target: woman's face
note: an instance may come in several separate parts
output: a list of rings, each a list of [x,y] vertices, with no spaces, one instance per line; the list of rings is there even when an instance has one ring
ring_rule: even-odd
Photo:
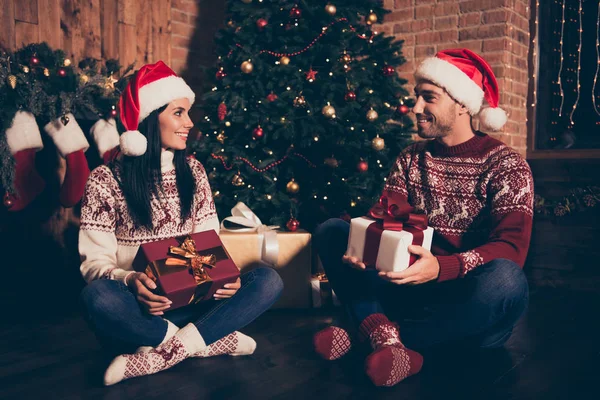
[[[188,113],[191,106],[190,101],[186,98],[182,98],[170,102],[166,109],[158,116],[161,140],[162,149],[185,150],[188,136],[190,129],[194,126],[190,118]]]

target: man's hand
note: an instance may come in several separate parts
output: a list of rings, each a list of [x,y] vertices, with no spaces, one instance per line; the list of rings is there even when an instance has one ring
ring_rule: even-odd
[[[357,257],[353,257],[344,255],[342,258],[343,263],[349,264],[352,268],[359,270],[365,270],[366,268],[365,264],[358,259]]]
[[[237,278],[236,282],[232,283],[225,284],[222,289],[217,290],[213,297],[217,300],[219,300],[229,298],[233,296],[240,288],[241,286],[241,282],[240,278]]]
[[[440,269],[439,263],[436,257],[428,250],[420,246],[412,245],[408,247],[410,253],[419,256],[419,258],[415,263],[405,270],[400,272],[379,272],[380,277],[391,282],[399,285],[408,284],[412,285],[425,283],[437,279],[439,275]]]
[[[150,315],[159,316],[164,314],[164,311],[168,309],[172,303],[169,299],[163,296],[159,296],[152,293],[151,290],[156,288],[156,284],[145,273],[139,272],[131,273],[127,278],[127,285],[136,296],[137,300]]]

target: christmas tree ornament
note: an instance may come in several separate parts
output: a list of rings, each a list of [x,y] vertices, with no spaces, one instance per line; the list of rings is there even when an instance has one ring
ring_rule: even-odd
[[[224,124],[226,127],[230,127],[231,126],[231,122],[229,121],[225,121]]]
[[[337,168],[339,164],[338,160],[334,157],[333,156],[331,157],[325,158],[324,163],[325,164],[330,167],[333,168]]]
[[[40,61],[36,56],[34,56],[30,59],[30,63],[35,66],[36,65],[38,65]]]
[[[217,80],[222,80],[223,78],[227,76],[227,75],[222,67],[216,72],[215,76]]]
[[[306,78],[309,82],[313,82],[316,78],[316,74],[319,73],[311,68],[313,67],[311,67],[308,72],[305,73],[306,77]]]
[[[340,219],[344,220],[345,221],[350,223],[351,221],[351,215],[346,212],[340,215]]]
[[[389,77],[394,75],[395,73],[395,69],[394,67],[390,65],[387,65],[383,67],[382,72],[384,76],[388,76]]]
[[[60,120],[63,125],[64,126],[65,126],[70,122],[70,118],[69,115],[64,115],[62,116],[61,116]],[[70,115],[72,115],[71,113]]]
[[[214,180],[217,176],[217,173],[215,171],[211,171],[208,175],[208,177],[210,180]]]
[[[370,25],[375,23],[379,20],[378,19],[377,15],[373,12],[372,12],[367,16],[366,21],[366,23]]]
[[[10,209],[14,204],[13,196],[7,192],[6,192],[3,198],[3,203],[6,208]]]
[[[50,75],[49,69],[48,68],[44,68],[43,72],[44,76],[49,77]]]
[[[86,84],[89,80],[89,76],[85,75],[81,75],[80,78],[83,84]]]
[[[366,116],[367,120],[372,122],[375,121],[378,117],[378,113],[373,109],[371,109],[367,112]]]
[[[225,119],[227,112],[227,108],[225,103],[223,102],[221,102],[218,107],[217,109],[218,119],[219,121],[223,121]]]
[[[286,56],[282,56],[279,61],[282,65],[288,65],[290,62],[290,58]]]
[[[302,107],[306,105],[306,102],[304,96],[300,95],[294,99],[293,103],[295,107]]]
[[[71,64],[72,63],[70,59],[69,60],[68,58],[64,60],[63,63],[63,64],[65,67],[69,67]]]
[[[357,97],[355,92],[351,91],[348,91],[345,95],[345,100],[349,102],[354,101],[355,101]]]
[[[382,151],[380,150],[384,149],[385,145],[384,139],[378,136],[377,136],[372,140],[371,145],[372,143],[372,148],[377,151]]]
[[[300,222],[296,219],[297,218],[291,217],[286,224],[287,229],[291,232],[293,232],[297,231],[300,226]]]
[[[290,17],[296,19],[301,17],[302,13],[301,9],[299,7],[295,6],[290,10]]]
[[[22,68],[22,71],[27,74],[28,73],[30,72],[30,68],[29,67],[24,65]]]
[[[273,101],[277,100],[278,96],[275,93],[271,92],[266,98],[269,102],[273,102]]]
[[[254,139],[258,139],[263,137],[264,133],[263,129],[259,124],[253,131],[252,135]]]
[[[238,174],[234,174],[234,175],[231,182],[232,184],[233,185],[237,187],[243,186],[245,183],[243,179],[239,173]]]
[[[340,61],[345,64],[349,64],[352,60],[352,58],[348,53],[344,52],[345,53],[341,56]]]
[[[227,137],[225,135],[223,131],[221,131],[216,137],[217,141],[219,141],[222,145]]]
[[[112,106],[112,108],[110,112],[110,116],[114,118],[118,115],[118,113],[115,107],[116,106]]]
[[[15,75],[10,74],[7,78],[7,81],[9,85],[12,89],[15,89],[17,85],[17,78]]]
[[[401,115],[405,115],[409,113],[410,112],[410,108],[404,104],[402,104],[397,107],[398,114],[399,112]]]
[[[336,114],[335,116],[336,111],[334,107],[329,104],[322,108],[322,112],[324,116],[331,119],[335,118]]]
[[[229,27],[233,27],[235,26],[235,22],[231,19],[229,21],[228,19],[227,26]]]
[[[261,18],[256,21],[256,25],[260,31],[261,30],[262,30],[267,26],[268,22],[266,19],[262,18]]]
[[[253,1],[251,0],[241,0],[242,2],[246,4],[249,4]]]
[[[248,74],[252,72],[254,67],[251,61],[250,60],[246,60],[248,61],[244,61],[241,65],[241,68],[242,72]]]
[[[58,75],[61,77],[65,77],[66,75],[66,70],[62,68],[61,67],[58,71]]]
[[[300,190],[300,186],[293,178],[287,183],[286,188],[287,192],[292,194],[296,194]]]
[[[357,167],[358,171],[363,173],[367,171],[368,171],[368,165],[367,161],[363,160],[361,160],[357,165]]]
[[[337,11],[336,6],[330,3],[329,3],[325,6],[325,10],[329,15],[333,16],[335,15]]]

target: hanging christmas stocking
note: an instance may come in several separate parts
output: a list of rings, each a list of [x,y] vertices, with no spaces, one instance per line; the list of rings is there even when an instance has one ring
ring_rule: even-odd
[[[98,148],[99,154],[105,164],[106,164],[114,158],[118,152],[120,140],[115,121],[113,118],[107,120],[103,119],[98,120],[92,127],[90,131]]]
[[[60,189],[59,197],[61,205],[65,207],[73,207],[82,197],[89,174],[89,167],[84,152],[90,147],[83,132],[74,117],[73,114],[69,113],[47,124],[44,128],[46,132],[52,139],[61,156],[66,159],[66,171],[64,179]]]
[[[11,211],[18,211],[23,209],[41,193],[45,187],[45,182],[38,173],[35,167],[35,161],[36,153],[43,148],[42,140],[39,129],[33,114],[23,111],[18,111],[13,120],[11,127],[6,130],[6,136],[9,149],[16,163],[13,187],[14,187],[14,194],[8,187],[4,199],[4,205]]]

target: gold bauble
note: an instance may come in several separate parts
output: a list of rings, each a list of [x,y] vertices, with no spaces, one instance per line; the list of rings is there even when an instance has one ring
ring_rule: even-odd
[[[235,174],[232,179],[231,183],[235,186],[237,187],[242,186],[245,184],[243,179],[239,174]]]
[[[11,74],[12,75],[8,75],[7,80],[8,83],[12,89],[15,89],[17,84],[17,77]]]
[[[298,183],[293,179],[287,183],[286,188],[287,192],[293,194],[297,193],[300,189],[300,187]]]
[[[368,120],[372,122],[376,120],[378,118],[378,114],[375,110],[371,109],[367,112],[366,116],[367,120]]]
[[[300,95],[295,98],[293,102],[294,106],[298,107],[302,107],[306,105],[306,102],[304,97]]]
[[[334,107],[330,105],[327,105],[323,107],[322,110],[323,115],[329,118],[335,118],[335,115],[336,111]]]
[[[372,141],[372,148],[377,151],[380,151],[384,149],[385,145],[384,139],[378,136],[376,136]]]
[[[30,68],[27,66],[23,66],[22,69],[24,73],[28,73],[30,72]]]
[[[373,24],[377,22],[378,20],[378,18],[376,14],[372,12],[367,16],[366,21],[366,23],[369,24]]]
[[[282,56],[279,61],[283,65],[288,65],[290,62],[290,58],[286,56]]]
[[[225,132],[221,132],[217,135],[216,139],[222,144],[223,144],[226,138],[225,134],[223,133]]]
[[[224,123],[226,127],[230,127],[231,126],[231,122],[229,121],[225,121],[225,123]]]
[[[244,61],[241,65],[241,71],[247,74],[251,73],[253,70],[253,65],[251,61]]]
[[[333,16],[335,15],[337,11],[336,6],[330,3],[325,6],[325,10],[329,15]]]
[[[345,53],[344,53],[341,58],[340,60],[344,63],[347,64],[351,62],[352,61],[352,57],[349,54]]]
[[[44,76],[49,77],[50,75],[49,69],[48,68],[44,68],[43,72]]]
[[[81,80],[83,83],[87,83],[89,81],[89,77],[86,75],[81,75]]]
[[[68,59],[66,59],[63,61],[63,65],[67,67],[71,65],[71,63],[72,63],[70,59],[66,58]]]

